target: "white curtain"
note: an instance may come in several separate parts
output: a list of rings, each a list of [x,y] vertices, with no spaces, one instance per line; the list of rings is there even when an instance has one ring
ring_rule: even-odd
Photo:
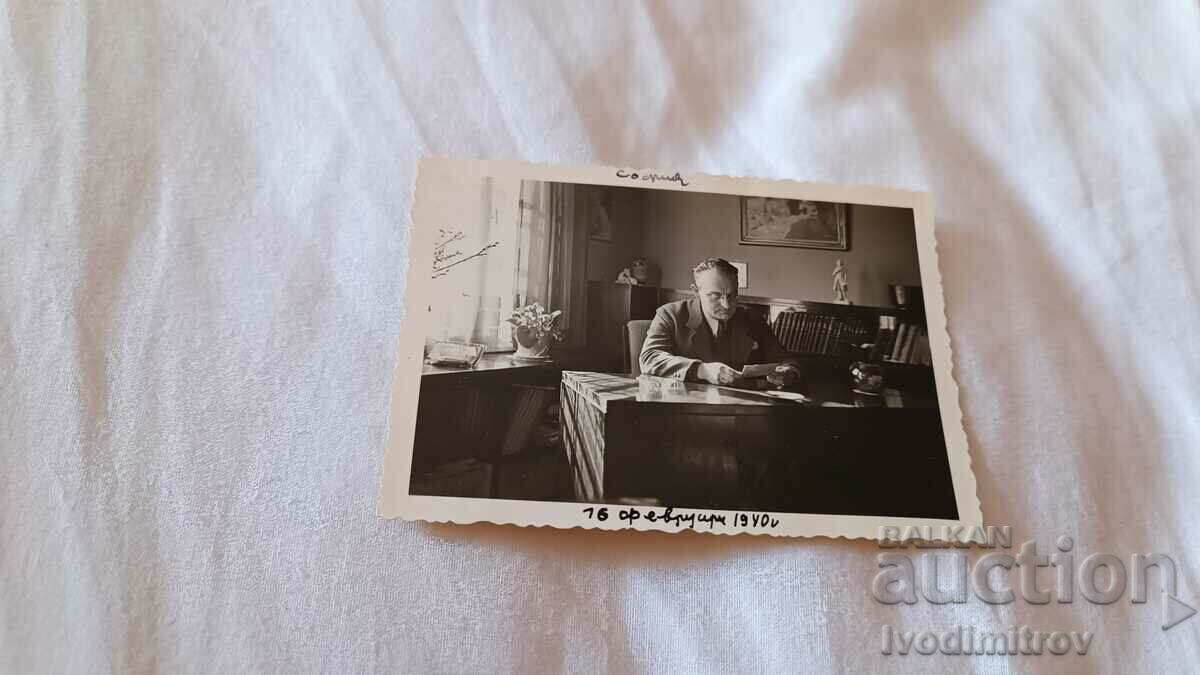
[[[581,344],[583,319],[579,294],[572,291],[584,284],[586,251],[583,247],[587,240],[576,229],[575,206],[575,190],[573,185],[535,181],[522,181],[520,189],[517,258],[514,286],[514,306],[519,307],[537,302],[549,310],[564,310],[558,325],[566,331],[568,345]]]
[[[455,221],[444,224],[439,230],[433,270],[433,299],[429,308],[433,315],[433,330],[429,340],[450,340],[482,343],[491,351],[511,348],[511,334],[503,320],[511,310],[512,269],[515,258],[515,209],[505,207],[507,192],[503,183],[490,177],[470,186],[465,186],[456,204]]]
[[[567,330],[568,344],[582,344],[582,303],[579,292],[572,292],[572,279],[583,285],[586,238],[575,233],[574,186],[536,181],[512,181],[499,178],[486,178],[456,193],[453,220],[440,228],[433,273],[434,294],[429,310],[433,315],[433,329],[427,341],[442,340],[468,341],[484,344],[489,351],[504,351],[513,349],[511,326],[505,320],[515,308],[536,302],[549,309],[563,309],[560,326]]]

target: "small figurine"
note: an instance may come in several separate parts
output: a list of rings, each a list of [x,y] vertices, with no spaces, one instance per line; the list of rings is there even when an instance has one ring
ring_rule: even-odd
[[[841,259],[837,259],[835,265],[832,275],[834,280],[833,287],[835,294],[835,298],[834,302],[838,304],[851,304],[847,297],[848,291],[848,273],[846,267]]]
[[[850,367],[853,380],[853,392],[871,396],[877,396],[884,385],[884,371],[881,365],[862,362],[856,362]]]
[[[638,257],[633,259],[628,267],[622,269],[616,280],[616,283],[631,285],[656,286],[658,282],[658,272],[645,257]]]
[[[634,258],[629,269],[632,277],[637,280],[639,284],[644,285],[648,284],[650,280],[650,270],[646,258]]]

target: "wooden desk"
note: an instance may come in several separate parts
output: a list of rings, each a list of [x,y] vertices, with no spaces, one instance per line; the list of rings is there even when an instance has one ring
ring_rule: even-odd
[[[853,394],[846,379],[832,378],[809,379],[805,391],[813,400],[806,404],[778,400],[761,393],[662,378],[563,371],[561,393],[563,434],[577,501],[604,503],[648,503],[696,508],[941,518],[958,517],[938,410],[932,395],[893,391],[877,398]]]
[[[552,363],[515,361],[509,353],[488,353],[472,368],[448,367],[424,365],[420,386],[413,453],[413,472],[418,475],[435,467],[467,459],[474,459],[496,466],[502,458],[501,447],[514,412],[517,385],[544,385],[553,387],[558,384],[559,367]],[[496,496],[498,475],[494,473],[491,488],[487,496]]]
[[[545,371],[553,368],[553,363],[515,360],[510,353],[502,352],[484,353],[474,367],[442,366],[435,366],[427,363],[423,364],[422,381],[431,378],[434,383],[439,385],[452,381],[469,381],[478,382],[510,378],[517,373],[526,374],[537,371]]]

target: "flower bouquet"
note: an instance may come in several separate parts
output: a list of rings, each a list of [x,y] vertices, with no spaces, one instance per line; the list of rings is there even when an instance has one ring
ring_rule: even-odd
[[[563,311],[559,310],[549,312],[538,302],[514,310],[506,321],[514,326],[514,337],[516,348],[513,358],[523,360],[546,361],[550,360],[549,352],[551,340],[558,341],[563,338],[563,331],[554,325]]]

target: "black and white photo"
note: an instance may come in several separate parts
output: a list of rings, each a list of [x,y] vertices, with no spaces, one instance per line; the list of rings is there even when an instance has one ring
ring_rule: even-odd
[[[927,194],[706,176],[659,181],[672,173],[603,168],[559,169],[512,163],[425,161],[418,179],[406,308],[392,401],[392,431],[380,513],[418,519],[647,528],[800,535],[873,536],[878,525],[980,523],[950,367]]]

